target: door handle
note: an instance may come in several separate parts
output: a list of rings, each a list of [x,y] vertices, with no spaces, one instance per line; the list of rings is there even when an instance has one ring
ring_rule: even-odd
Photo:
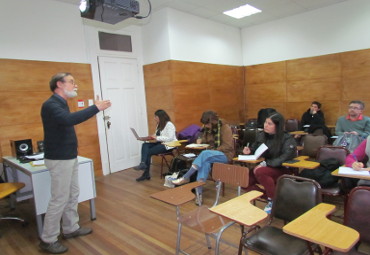
[[[104,121],[109,120],[110,120],[111,117],[107,115],[103,117],[103,119]]]

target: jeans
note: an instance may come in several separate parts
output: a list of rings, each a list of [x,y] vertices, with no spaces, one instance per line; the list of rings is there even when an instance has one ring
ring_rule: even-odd
[[[141,155],[141,162],[145,163],[147,167],[144,171],[144,173],[143,175],[147,176],[151,175],[149,173],[150,168],[151,160],[152,155],[154,155],[167,152],[168,151],[164,145],[160,143],[144,143],[142,144]]]
[[[275,188],[277,179],[282,175],[284,174],[288,174],[290,172],[289,169],[285,168],[276,168],[265,166],[267,167],[261,167],[253,171],[256,179],[258,183],[260,183],[265,189],[266,194],[268,198],[273,198],[275,193]]]
[[[229,161],[228,160],[224,153],[216,150],[203,150],[193,162],[193,165],[195,165],[198,167],[197,180],[203,180],[207,179],[208,176],[211,169],[211,164],[216,162],[221,163],[226,163]]]

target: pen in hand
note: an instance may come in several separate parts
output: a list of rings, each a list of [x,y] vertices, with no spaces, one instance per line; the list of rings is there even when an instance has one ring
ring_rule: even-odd
[[[363,168],[363,163],[358,161],[357,156],[354,154],[352,154],[352,155],[356,162],[352,163],[357,165],[354,168],[352,164],[352,167],[353,169],[357,171],[368,171],[368,169],[367,168]]]

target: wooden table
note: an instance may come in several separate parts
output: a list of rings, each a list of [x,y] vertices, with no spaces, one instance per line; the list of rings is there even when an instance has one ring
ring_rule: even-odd
[[[27,185],[17,193],[16,197],[17,201],[20,201],[32,198],[32,202],[34,206],[35,210],[37,228],[39,236],[41,236],[43,225],[43,216],[46,212],[51,195],[50,190],[51,183],[49,170],[47,169],[45,165],[37,166],[33,166],[28,163],[20,163],[20,161],[13,157],[8,156],[1,158],[3,159],[7,180],[9,182],[22,182]],[[90,216],[91,220],[96,220],[95,201],[96,193],[94,172],[93,161],[88,158],[78,156],[78,164],[79,186],[80,190],[78,199],[78,203],[89,200],[90,204]]]
[[[304,131],[293,131],[288,133],[292,134],[290,135],[307,135],[308,133]]]
[[[331,173],[332,175],[342,177],[354,178],[357,179],[370,180],[370,176],[356,175],[345,174],[341,174],[339,173],[339,169],[337,169]]]
[[[320,164],[319,162],[313,161],[307,161],[306,159],[310,158],[307,156],[300,156],[295,158],[294,159],[294,160],[298,160],[298,162],[292,163],[285,162],[281,165],[288,167],[292,167],[301,169],[305,168],[306,169],[313,169],[317,168]]]
[[[184,147],[187,149],[196,150],[203,150],[208,148],[210,146],[207,144],[196,144],[192,143],[194,144],[190,144]]]
[[[347,252],[356,244],[359,239],[359,233],[355,230],[351,228],[335,222],[328,219],[327,216],[335,210],[335,206],[327,203],[321,203],[316,206],[299,217],[284,226],[282,230],[286,233],[294,236],[325,247],[325,253],[323,254],[330,252],[330,249],[342,252]]]
[[[240,224],[246,226],[251,226],[257,224],[267,218],[268,214],[261,209],[251,204],[251,201],[263,195],[263,193],[258,191],[251,191],[247,193],[232,199],[228,201],[216,206],[209,209],[212,212],[222,216]]]

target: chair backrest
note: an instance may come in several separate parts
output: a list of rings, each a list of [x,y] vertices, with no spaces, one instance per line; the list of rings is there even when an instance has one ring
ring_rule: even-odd
[[[340,146],[336,146],[324,145],[326,146],[321,146],[318,150],[316,156],[316,161],[320,162],[321,161],[330,158],[334,158],[338,160],[339,160],[340,164],[342,165],[346,164],[345,163],[346,158],[349,153],[349,151],[345,148]]]
[[[246,128],[244,132],[242,145],[245,146],[249,143],[250,146],[255,142],[257,134],[257,129],[255,128]]]
[[[296,176],[288,175],[282,175],[277,181],[276,191],[273,203],[271,218],[275,217],[283,220],[288,222],[298,217],[316,205],[321,202],[322,198],[321,189],[320,185],[315,181],[311,179]]]
[[[285,130],[288,132],[296,131],[299,130],[299,120],[297,119],[286,119],[285,124]]]
[[[249,183],[249,169],[246,167],[235,165],[219,163],[214,163],[212,169],[212,177],[215,181],[219,181],[225,184],[229,184],[234,186],[247,187]]]
[[[316,135],[308,134],[303,137],[303,148],[302,155],[304,155],[308,156],[312,158],[316,158],[317,152],[320,147],[326,144],[327,144],[327,137],[324,135]]]
[[[344,224],[356,230],[360,233],[360,241],[370,243],[370,216],[369,218],[370,212],[370,187],[366,186],[358,186],[351,191],[348,197],[345,210],[344,219]]]

